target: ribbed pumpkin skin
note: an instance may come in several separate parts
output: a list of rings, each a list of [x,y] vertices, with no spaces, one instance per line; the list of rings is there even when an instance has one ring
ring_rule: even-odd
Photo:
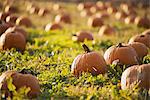
[[[141,34],[143,35],[136,35],[132,37],[129,41],[129,43],[135,42],[139,42],[145,44],[149,49],[150,47],[150,36],[149,35],[145,35]]]
[[[95,52],[91,52],[83,54],[77,56],[74,60],[71,67],[71,71],[75,76],[79,76],[82,72],[89,72],[94,75],[103,74],[107,72],[107,67],[106,63],[104,59],[99,53]]]
[[[142,65],[138,65],[132,66],[126,69],[123,73],[121,79],[121,88],[124,90],[128,88],[131,89],[132,89],[137,83],[139,87],[147,89],[150,89],[150,72],[149,74],[150,68],[150,64],[144,64]]]
[[[1,35],[0,40],[0,49],[4,50],[14,48],[19,49],[22,53],[25,49],[26,45],[26,41],[23,35],[18,32],[7,32],[9,33],[5,33]]]
[[[119,60],[119,62],[123,64],[130,65],[138,64],[138,56],[136,52],[133,47],[129,46],[119,47],[113,46],[109,48],[108,48],[104,54],[104,58],[107,63],[107,64],[111,64],[114,62],[112,61]]]
[[[12,84],[15,85],[16,89],[17,90],[24,86],[29,87],[30,87],[31,90],[29,91],[27,95],[28,95],[29,98],[33,98],[39,95],[40,93],[40,88],[39,83],[36,77],[31,75],[32,74],[22,74],[15,71],[7,71],[3,73],[0,77],[0,84],[2,85],[1,89],[4,90],[5,90],[6,94],[5,92],[6,96],[10,96],[11,95],[11,91],[10,93],[7,86],[6,78],[7,79],[11,77],[13,80]]]
[[[138,42],[135,42],[128,44],[133,47],[137,53],[139,58],[142,58],[148,54],[148,48],[142,43]]]

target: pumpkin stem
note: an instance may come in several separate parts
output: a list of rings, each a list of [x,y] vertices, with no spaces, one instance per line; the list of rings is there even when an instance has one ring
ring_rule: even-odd
[[[76,34],[72,34],[72,36],[78,36]]]
[[[84,43],[82,46],[83,47],[85,52],[88,53],[92,51],[88,48],[88,45],[87,47]]]
[[[123,47],[122,43],[120,43],[116,46],[119,47]]]

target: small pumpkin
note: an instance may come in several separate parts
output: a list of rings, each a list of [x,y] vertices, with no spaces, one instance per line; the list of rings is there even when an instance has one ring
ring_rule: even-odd
[[[113,46],[107,49],[104,54],[104,59],[106,60],[107,64],[112,64],[114,61],[119,60],[119,63],[127,65],[132,65],[140,63],[138,61],[138,56],[136,52],[133,47],[125,45],[121,43],[120,42],[117,46]]]
[[[146,28],[150,28],[150,21],[146,16],[144,17],[140,17],[138,16],[136,17],[134,22],[137,26]]]
[[[3,50],[14,48],[16,48],[18,50],[22,52],[25,50],[26,44],[26,40],[22,34],[20,32],[16,31],[15,32],[11,32],[3,33],[0,38],[0,49]]]
[[[136,35],[132,37],[131,38],[129,41],[129,43],[135,42],[139,42],[145,44],[149,49],[150,47],[150,36],[142,34],[143,35]]]
[[[62,29],[62,25],[61,27],[60,23],[50,23],[45,26],[45,31],[53,30]]]
[[[71,67],[71,71],[75,76],[79,76],[82,72],[88,72],[92,74],[92,75],[105,74],[107,71],[107,66],[105,61],[103,57],[104,56],[101,56],[98,52],[92,51],[90,51],[88,47],[84,44],[83,43],[83,47],[85,51],[85,53],[83,54],[78,55],[74,60]]]
[[[114,7],[108,7],[107,9],[107,13],[110,14],[116,13],[117,11],[118,10]]]
[[[1,20],[5,21],[7,16],[11,15],[9,14],[11,13],[1,12],[0,13],[0,20]]]
[[[105,2],[99,1],[97,3],[96,1],[96,6],[97,6],[99,10],[105,10],[106,8],[105,4],[103,3]]]
[[[134,23],[135,17],[136,16],[127,16],[124,20],[125,24],[129,24]]]
[[[102,18],[101,17],[97,17],[93,16],[94,17],[90,17],[88,20],[88,25],[91,27],[99,27],[103,25],[104,23]]]
[[[18,17],[19,16],[11,15],[6,17],[6,22],[12,23],[15,24]]]
[[[38,81],[36,77],[30,74],[25,74],[19,73],[15,71],[9,70],[11,71],[7,71],[3,73],[0,77],[0,82],[2,91],[5,91],[5,95],[7,96],[11,96],[12,95],[8,88],[7,84],[7,80],[10,78],[12,78],[13,82],[12,80],[12,84],[16,87],[16,90],[18,90],[23,87],[26,86],[24,87],[29,87],[30,89],[30,90],[27,95],[28,95],[29,98],[33,98],[38,96],[40,93],[40,86]]]
[[[59,4],[54,4],[53,6],[53,10],[57,11],[62,9],[63,7]]]
[[[84,3],[79,3],[77,7],[79,9],[77,10],[83,11],[81,10],[89,9],[94,6],[94,3],[92,2],[86,2]]]
[[[98,34],[101,36],[106,35],[114,35],[116,33],[114,28],[108,25],[102,25],[104,26],[100,27]]]
[[[133,47],[137,53],[138,57],[142,59],[142,58],[148,54],[148,49],[143,43],[137,42],[133,42],[129,44],[129,45]]]
[[[101,18],[104,19],[109,18],[109,14],[105,12],[103,13],[97,13],[96,16]]]
[[[145,64],[141,65],[135,65],[128,68],[124,71],[121,77],[121,87],[123,90],[128,89],[134,89],[132,88],[136,85],[138,85],[138,87],[147,89],[148,91],[150,88],[150,79],[149,81],[150,73],[149,75],[150,68],[150,64]]]
[[[7,14],[7,12],[10,13],[14,13],[18,12],[18,9],[17,8],[13,6],[7,5],[4,10]]]
[[[40,8],[38,12],[39,17],[40,16],[44,16],[49,12],[48,9],[44,8]]]
[[[92,16],[94,14],[89,10],[84,10],[80,12],[80,16],[83,17]]]
[[[39,7],[35,6],[31,8],[30,7],[29,13],[32,14],[38,14],[38,13],[40,9]]]
[[[61,14],[60,14],[55,17],[55,22],[58,23],[62,22],[70,24],[71,22],[71,18],[69,14],[65,13]]]
[[[21,33],[24,37],[26,40],[28,35],[27,32],[23,29],[19,27],[15,26],[14,27],[10,27],[4,32],[6,33],[13,32],[17,32]]]
[[[94,38],[92,34],[92,33],[85,31],[80,31],[76,33],[72,38],[72,40],[80,42],[84,42],[84,40],[93,40]]]
[[[31,27],[32,25],[32,24],[29,18],[24,16],[19,16],[21,17],[18,17],[16,21],[16,25],[22,25],[27,27]]]
[[[120,11],[116,12],[115,17],[117,20],[122,20],[128,16],[125,12],[118,12]]]

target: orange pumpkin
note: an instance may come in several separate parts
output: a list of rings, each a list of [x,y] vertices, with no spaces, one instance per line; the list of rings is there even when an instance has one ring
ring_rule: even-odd
[[[136,17],[134,22],[137,26],[146,28],[150,28],[150,20],[146,17],[138,17],[140,16]]]
[[[124,20],[125,24],[129,24],[134,23],[135,17],[136,16],[127,16]]]
[[[128,16],[125,12],[118,12],[120,11],[116,12],[115,17],[117,20],[122,20]]]
[[[92,51],[90,51],[88,47],[84,44],[83,43],[83,47],[85,51],[85,53],[83,54],[78,55],[74,60],[71,67],[71,71],[75,76],[79,76],[82,72],[88,72],[92,74],[92,75],[105,74],[107,71],[107,66],[105,61],[103,57],[104,56],[101,56],[98,52]]]
[[[123,73],[121,79],[121,87],[123,90],[128,89],[134,89],[132,88],[136,85],[138,85],[138,87],[148,89],[149,91],[150,87],[150,79],[149,81],[150,73],[149,75],[150,68],[150,64],[144,64],[142,65],[138,65],[132,66],[126,69]]]
[[[141,33],[144,35],[150,35],[150,29],[148,29],[143,32]]]
[[[103,25],[104,23],[101,17],[90,17],[88,20],[88,25],[91,27],[99,27]]]
[[[38,14],[39,10],[40,10],[39,7],[33,6],[35,7],[30,8],[29,13],[32,14]]]
[[[97,2],[96,3],[96,4],[99,10],[105,10],[106,8],[106,7],[104,3],[105,2],[99,1]]]
[[[9,14],[11,13],[1,12],[0,13],[0,20],[1,20],[5,21],[7,16],[11,15]]]
[[[54,4],[53,6],[53,10],[57,11],[62,9],[63,7],[59,4]]]
[[[11,15],[6,17],[6,22],[12,23],[15,24],[18,17],[19,16]]]
[[[129,45],[133,47],[137,53],[139,58],[142,58],[148,54],[148,49],[143,43],[137,42],[133,42],[129,44]]]
[[[13,32],[17,32],[21,33],[24,37],[26,39],[27,39],[27,35],[28,35],[26,31],[23,29],[19,27],[15,26],[14,27],[10,27],[4,32],[6,33]]]
[[[71,18],[69,14],[65,13],[58,15],[55,17],[55,22],[57,23],[62,22],[70,24],[71,22]]]
[[[8,89],[7,83],[7,79],[9,79],[11,77],[13,81],[12,80],[12,84],[16,87],[16,90],[19,90],[21,88],[25,86],[25,87],[29,87],[30,89],[30,90],[27,95],[28,95],[29,98],[32,98],[37,97],[40,93],[40,86],[38,81],[36,77],[30,74],[24,74],[16,72],[17,71],[13,71],[9,70],[11,71],[7,71],[3,73],[0,77],[0,84],[2,85],[1,89],[6,92],[5,93],[6,96],[10,96],[12,95],[10,91]]]
[[[62,29],[62,25],[61,27],[60,23],[50,23],[45,26],[45,31],[53,30]]]
[[[109,18],[109,14],[105,12],[103,13],[97,13],[96,16],[101,18],[104,19]]]
[[[18,12],[18,9],[17,8],[13,6],[7,5],[4,10],[7,14],[7,12],[10,13],[14,13]]]
[[[16,25],[22,25],[27,27],[31,27],[32,25],[32,24],[29,18],[24,16],[19,16],[21,17],[17,18],[16,23]]]
[[[106,35],[114,35],[116,33],[114,28],[108,25],[103,25],[99,30],[98,34],[101,36]]]
[[[104,54],[104,59],[106,60],[107,64],[112,64],[113,62],[118,60],[119,62],[119,63],[123,64],[130,65],[138,64],[139,63],[138,60],[138,56],[136,52],[133,47],[125,45],[124,45],[121,43],[120,42],[117,46],[113,46],[107,49]]]
[[[40,16],[44,16],[49,12],[48,9],[44,8],[40,8],[38,14]]]
[[[0,38],[0,49],[3,50],[14,48],[16,48],[18,50],[22,52],[25,50],[26,45],[26,41],[24,37],[20,32],[16,31],[15,32],[11,32],[3,33]]]
[[[92,16],[94,14],[89,10],[84,10],[80,12],[80,16],[83,17]]]
[[[12,24],[6,23],[2,21],[1,20],[0,29],[0,35],[2,35],[8,28],[14,26]]]
[[[82,3],[78,4],[78,8],[77,6],[78,10],[80,10],[81,11],[85,9],[89,9],[94,6],[94,3],[92,2],[84,2],[86,3]]]
[[[80,42],[84,42],[84,40],[93,40],[94,39],[92,33],[85,31],[79,31],[81,32],[77,32],[76,35],[75,34],[72,38],[72,40]]]
[[[107,13],[110,14],[116,13],[117,11],[118,10],[114,7],[108,7],[107,9]]]
[[[129,41],[129,43],[136,42],[140,42],[144,44],[149,48],[150,48],[150,36],[146,35],[136,35],[132,37],[131,38]]]

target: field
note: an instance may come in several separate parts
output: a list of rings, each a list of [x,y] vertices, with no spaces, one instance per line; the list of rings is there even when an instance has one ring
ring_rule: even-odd
[[[116,19],[114,14],[109,15],[109,17],[103,20],[105,24],[108,24],[115,28],[116,34],[110,36],[106,35],[100,36],[98,35],[99,27],[94,28],[87,25],[87,23],[89,16],[85,17],[80,17],[80,12],[77,8],[78,3],[74,2],[54,2],[46,0],[33,0],[32,3],[40,7],[48,8],[49,13],[44,16],[39,16],[36,14],[30,14],[26,11],[27,5],[31,3],[30,1],[26,0],[14,0],[13,5],[19,9],[19,12],[15,15],[24,15],[29,17],[33,25],[34,26],[27,28],[21,27],[26,30],[28,34],[26,49],[23,53],[18,52],[14,49],[4,51],[4,50],[0,52],[0,74],[8,70],[14,70],[19,71],[25,69],[38,78],[40,85],[41,94],[35,99],[40,100],[59,99],[57,100],[68,99],[79,100],[77,99],[85,100],[83,99],[92,100],[132,100],[130,99],[137,100],[146,100],[150,99],[148,91],[145,89],[141,89],[136,87],[132,89],[122,90],[121,87],[121,75],[128,65],[124,65],[123,68],[118,65],[106,65],[110,68],[106,74],[93,75],[89,73],[83,73],[78,77],[74,76],[71,72],[71,66],[73,61],[77,55],[85,53],[82,47],[83,42],[72,41],[72,35],[80,30],[84,30],[92,32],[94,37],[94,41],[89,41],[85,40],[84,42],[92,51],[96,51],[103,55],[108,48],[119,43],[128,43],[129,39],[133,36],[137,34],[141,34],[147,28],[140,27],[134,24],[126,24],[122,21]],[[61,23],[63,27],[61,30],[52,30],[45,32],[44,28],[47,23],[54,22],[54,17],[62,11],[54,11],[52,7],[54,4],[58,4],[62,6],[66,12],[68,12],[71,16],[72,23],[70,24]],[[13,98],[19,100],[27,98],[24,94],[26,90],[25,89],[21,91],[14,94]],[[150,13],[143,8],[136,7],[135,10],[139,16],[144,16],[145,12],[149,13],[147,15],[150,19]],[[149,54],[143,58],[141,64],[146,64],[150,63],[150,49]],[[119,3],[115,6],[119,8]],[[3,0],[0,1],[0,2],[4,4]],[[106,11],[100,11],[101,13]]]

